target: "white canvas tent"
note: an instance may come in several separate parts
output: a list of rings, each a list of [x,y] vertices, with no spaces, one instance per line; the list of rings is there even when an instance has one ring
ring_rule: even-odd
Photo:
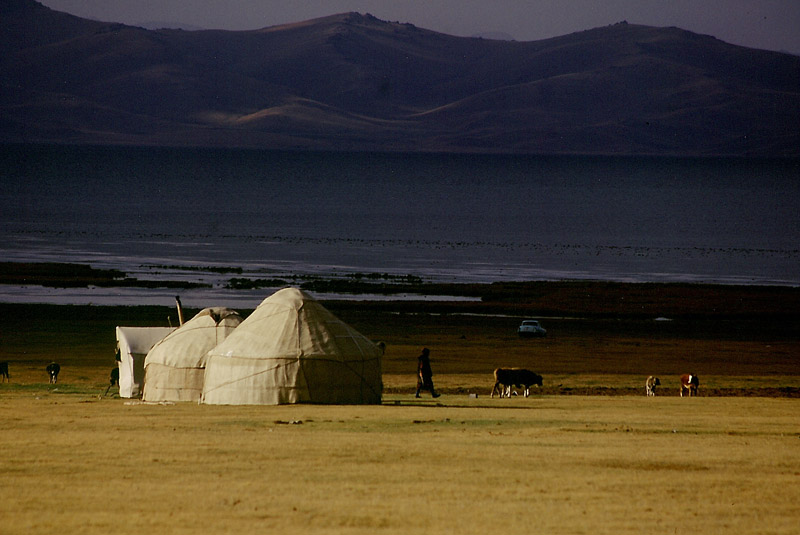
[[[120,359],[118,363],[119,371],[119,382],[120,396],[126,398],[140,397],[144,376],[144,362],[146,355],[155,344],[175,329],[167,327],[123,327],[117,326],[116,335]]]
[[[144,364],[144,401],[199,401],[202,391],[207,353],[227,338],[242,321],[241,317],[236,311],[222,307],[204,309],[195,316],[155,344],[146,356]]]
[[[201,402],[208,404],[259,404],[270,405],[294,403],[356,404],[376,404],[381,402],[382,389],[381,362],[383,351],[375,344],[336,317],[308,295],[294,288],[285,288],[268,297],[225,341],[209,352]]]

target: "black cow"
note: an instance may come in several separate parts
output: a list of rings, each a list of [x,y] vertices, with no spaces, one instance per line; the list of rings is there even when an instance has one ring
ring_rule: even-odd
[[[542,376],[526,369],[518,368],[499,368],[494,370],[495,383],[491,392],[490,397],[494,396],[495,391],[498,391],[501,398],[505,395],[510,397],[512,385],[518,388],[525,386],[524,396],[528,398],[530,391],[530,385],[542,386]]]
[[[46,370],[49,376],[50,382],[52,385],[57,383],[58,374],[60,373],[60,364],[53,362],[47,365]]]
[[[2,378],[5,383],[6,381],[10,382],[9,369],[8,362],[0,362],[0,376],[4,377]]]
[[[110,373],[110,384],[104,394],[105,397],[112,386],[118,385],[119,381],[119,367],[113,367]]]

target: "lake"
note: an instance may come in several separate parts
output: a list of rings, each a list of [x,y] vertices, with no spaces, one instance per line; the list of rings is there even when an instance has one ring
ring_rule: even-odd
[[[95,267],[119,269],[138,278],[184,279],[213,282],[215,288],[181,293],[186,305],[256,305],[271,292],[225,290],[228,276],[189,269],[201,267],[242,267],[244,277],[341,276],[356,273],[414,274],[432,281],[461,282],[581,279],[630,281],[800,285],[800,160],[717,158],[527,156],[293,152],[211,149],[27,146],[0,146],[0,254],[5,262],[51,261],[87,263]],[[53,289],[0,285],[0,302],[56,302],[110,304],[170,304],[175,291],[132,289]]]

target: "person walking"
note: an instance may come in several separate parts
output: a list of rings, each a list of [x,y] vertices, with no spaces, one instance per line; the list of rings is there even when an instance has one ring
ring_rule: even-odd
[[[433,398],[437,398],[441,395],[436,392],[432,380],[432,370],[430,365],[429,354],[430,352],[428,348],[423,348],[421,353],[418,358],[418,362],[417,387],[415,397],[420,398],[420,391],[424,389],[430,391]]]

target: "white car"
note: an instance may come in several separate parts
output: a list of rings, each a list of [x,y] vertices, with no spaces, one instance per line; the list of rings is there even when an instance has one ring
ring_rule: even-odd
[[[542,337],[546,336],[546,331],[537,320],[524,320],[521,324],[518,329],[518,333],[520,337]]]

